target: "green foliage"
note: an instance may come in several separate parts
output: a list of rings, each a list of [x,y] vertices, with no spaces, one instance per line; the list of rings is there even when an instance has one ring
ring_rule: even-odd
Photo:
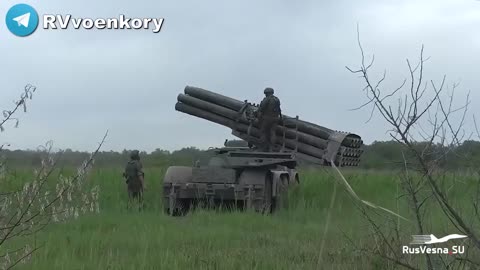
[[[33,257],[32,262],[18,269],[388,269],[386,261],[361,254],[348,240],[354,239],[354,244],[364,247],[372,245],[375,240],[348,193],[336,182],[333,170],[329,169],[318,170],[308,169],[301,170],[301,184],[290,193],[290,208],[270,216],[247,212],[232,212],[199,210],[184,217],[173,218],[163,215],[161,185],[165,167],[146,167],[146,178],[148,189],[145,196],[147,207],[144,212],[126,211],[126,187],[121,177],[122,167],[97,168],[89,178],[90,185],[100,185],[100,214],[84,216],[74,221],[49,227],[47,231],[31,237],[38,244],[45,244]],[[391,209],[411,219],[414,215],[408,209],[405,201],[400,200],[398,204],[396,199],[400,193],[395,174],[389,173],[368,172],[361,170],[347,170],[344,175],[361,198]],[[429,233],[440,234],[457,232],[433,201],[429,201],[425,224]],[[450,175],[447,180],[455,184],[449,193],[452,202],[466,210],[471,206],[468,201],[473,193],[476,179],[465,177],[455,183]],[[401,221],[402,236],[406,244],[411,240],[410,236],[415,230],[415,224]],[[12,184],[27,179],[32,173],[31,169],[18,170],[18,179],[8,182]],[[325,251],[323,255],[323,265],[317,266],[321,242],[325,240]],[[338,191],[333,209],[328,209],[334,184]],[[331,219],[327,236],[323,239],[323,231],[326,225],[326,215],[331,210]],[[412,257],[412,263],[422,259],[422,256]],[[384,213],[379,213],[378,218],[385,218]],[[419,268],[425,266],[419,261]]]

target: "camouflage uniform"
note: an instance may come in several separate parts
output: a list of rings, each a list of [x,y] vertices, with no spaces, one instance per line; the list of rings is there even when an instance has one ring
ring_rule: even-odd
[[[272,151],[272,148],[275,142],[275,131],[281,116],[280,100],[275,96],[273,95],[274,91],[272,88],[265,88],[264,92],[266,96],[262,101],[259,106],[258,112],[259,124],[260,124],[262,151]]]
[[[127,184],[129,200],[129,205],[133,201],[140,202],[138,203],[143,203],[143,194],[144,186],[143,179],[144,175],[142,163],[140,161],[139,152],[135,150],[131,152],[130,161],[126,164],[125,170],[123,174]]]

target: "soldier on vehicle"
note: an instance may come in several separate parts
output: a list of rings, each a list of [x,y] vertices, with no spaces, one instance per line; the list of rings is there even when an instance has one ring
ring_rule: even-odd
[[[129,201],[128,202],[128,209],[132,203],[138,203],[139,207],[143,207],[143,192],[145,188],[143,167],[140,161],[140,156],[138,150],[133,150],[130,155],[130,160],[126,165],[123,175],[126,181],[128,192]]]
[[[282,118],[280,105],[280,101],[274,94],[274,90],[268,86],[264,91],[265,97],[259,105],[258,114],[257,116],[259,121],[261,134],[261,142],[263,151],[272,151],[275,141],[275,131],[280,119]]]

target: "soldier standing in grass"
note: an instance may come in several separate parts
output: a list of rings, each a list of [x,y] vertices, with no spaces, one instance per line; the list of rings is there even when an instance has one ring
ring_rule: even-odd
[[[264,91],[265,97],[260,104],[259,107],[257,116],[260,124],[261,137],[262,151],[272,151],[275,141],[275,131],[280,119],[282,118],[280,105],[280,101],[274,94],[274,90],[268,86]]]
[[[145,188],[143,167],[140,161],[140,156],[138,150],[133,150],[130,155],[130,160],[127,164],[124,171],[123,175],[126,181],[128,191],[128,195],[129,199],[128,201],[127,208],[129,208],[132,203],[139,203],[139,208],[143,207],[143,192]]]

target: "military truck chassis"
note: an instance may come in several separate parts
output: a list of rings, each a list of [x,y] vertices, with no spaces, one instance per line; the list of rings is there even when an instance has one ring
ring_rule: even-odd
[[[287,206],[288,202],[288,188],[299,183],[299,177],[295,167],[296,161],[291,159],[291,153],[273,153],[251,152],[246,155],[235,156],[236,154],[249,152],[226,151],[224,157],[229,162],[224,166],[185,167],[181,166],[170,166],[165,175],[163,187],[163,200],[165,212],[171,215],[183,214],[195,206],[218,208],[222,207],[238,209],[252,209],[258,212],[269,213]]]

